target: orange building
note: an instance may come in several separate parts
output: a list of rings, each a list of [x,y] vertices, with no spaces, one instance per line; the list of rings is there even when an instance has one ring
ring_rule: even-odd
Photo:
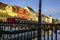
[[[19,8],[19,13],[18,11],[17,17],[22,18],[29,20],[30,18],[30,16],[27,10],[22,8]]]
[[[15,5],[13,6],[12,6],[14,10],[12,11],[15,11],[17,14],[18,19],[19,18],[28,19],[29,21],[30,17],[29,12],[25,9]]]
[[[54,19],[54,23],[57,24],[59,23],[59,20],[58,19]]]

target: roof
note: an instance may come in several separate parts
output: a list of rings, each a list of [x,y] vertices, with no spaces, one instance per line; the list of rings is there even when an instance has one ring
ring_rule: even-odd
[[[29,10],[35,12],[31,7],[27,6],[26,6]]]
[[[50,17],[46,16],[44,17],[48,18]]]
[[[43,18],[45,15],[42,15]]]
[[[15,5],[13,6],[12,7],[14,12],[18,12],[21,7]]]
[[[20,10],[18,9],[22,7],[20,7],[15,5],[11,7],[15,8],[16,10]]]
[[[21,8],[20,7],[19,12],[23,12],[25,14],[29,14],[28,10],[24,9],[25,8]]]
[[[42,17],[49,18],[48,16],[42,15]]]
[[[56,21],[60,21],[58,19],[54,19]]]
[[[4,9],[8,4],[3,4],[5,3],[0,2],[0,9]]]

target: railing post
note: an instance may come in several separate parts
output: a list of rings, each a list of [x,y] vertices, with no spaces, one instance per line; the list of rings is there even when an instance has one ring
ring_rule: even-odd
[[[47,36],[47,40],[49,40],[49,30],[48,28]]]
[[[41,29],[42,28],[38,27],[38,40],[41,40]]]
[[[55,29],[56,33],[55,36],[55,40],[57,40],[57,28]],[[57,26],[56,25],[56,27],[57,27]]]
[[[1,33],[2,30],[1,27],[1,23],[0,26],[0,40],[1,40],[2,35],[2,31]]]
[[[41,0],[39,0],[39,11],[38,22],[39,20],[38,25],[38,40],[41,40]]]
[[[57,28],[56,24],[54,30],[55,36],[55,40],[57,40]]]

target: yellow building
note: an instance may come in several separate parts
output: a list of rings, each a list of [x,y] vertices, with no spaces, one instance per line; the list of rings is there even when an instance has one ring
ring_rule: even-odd
[[[5,4],[0,2],[0,20],[4,22],[6,22],[6,19],[10,17],[17,17],[17,13],[12,11],[14,10],[13,9],[11,5]]]
[[[0,21],[4,21],[2,22],[6,21],[6,15],[5,17],[6,13],[5,8],[7,5],[8,4],[4,4],[0,2]]]
[[[9,6],[5,6],[7,7],[5,8],[8,15],[13,17],[17,17],[17,13],[15,12],[13,12],[13,7],[11,5],[7,5]]]
[[[11,5],[7,5],[5,8],[6,12],[12,12],[12,6]]]
[[[20,8],[21,10],[21,7],[14,5],[13,6],[6,4],[0,2],[0,20],[5,21],[3,20],[7,21],[5,20],[10,17],[11,18],[12,17],[13,18],[18,17],[17,14],[19,11]],[[35,11],[31,8],[27,6],[28,7],[22,8],[24,13],[29,14],[29,20],[36,21],[38,21],[38,17],[36,15]],[[27,18],[27,16],[26,14],[24,18]]]

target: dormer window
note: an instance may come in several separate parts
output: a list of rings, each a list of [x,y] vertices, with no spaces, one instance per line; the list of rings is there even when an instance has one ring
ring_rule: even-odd
[[[10,6],[9,7],[10,9]]]
[[[7,12],[12,12],[12,7],[9,5],[5,8]]]

